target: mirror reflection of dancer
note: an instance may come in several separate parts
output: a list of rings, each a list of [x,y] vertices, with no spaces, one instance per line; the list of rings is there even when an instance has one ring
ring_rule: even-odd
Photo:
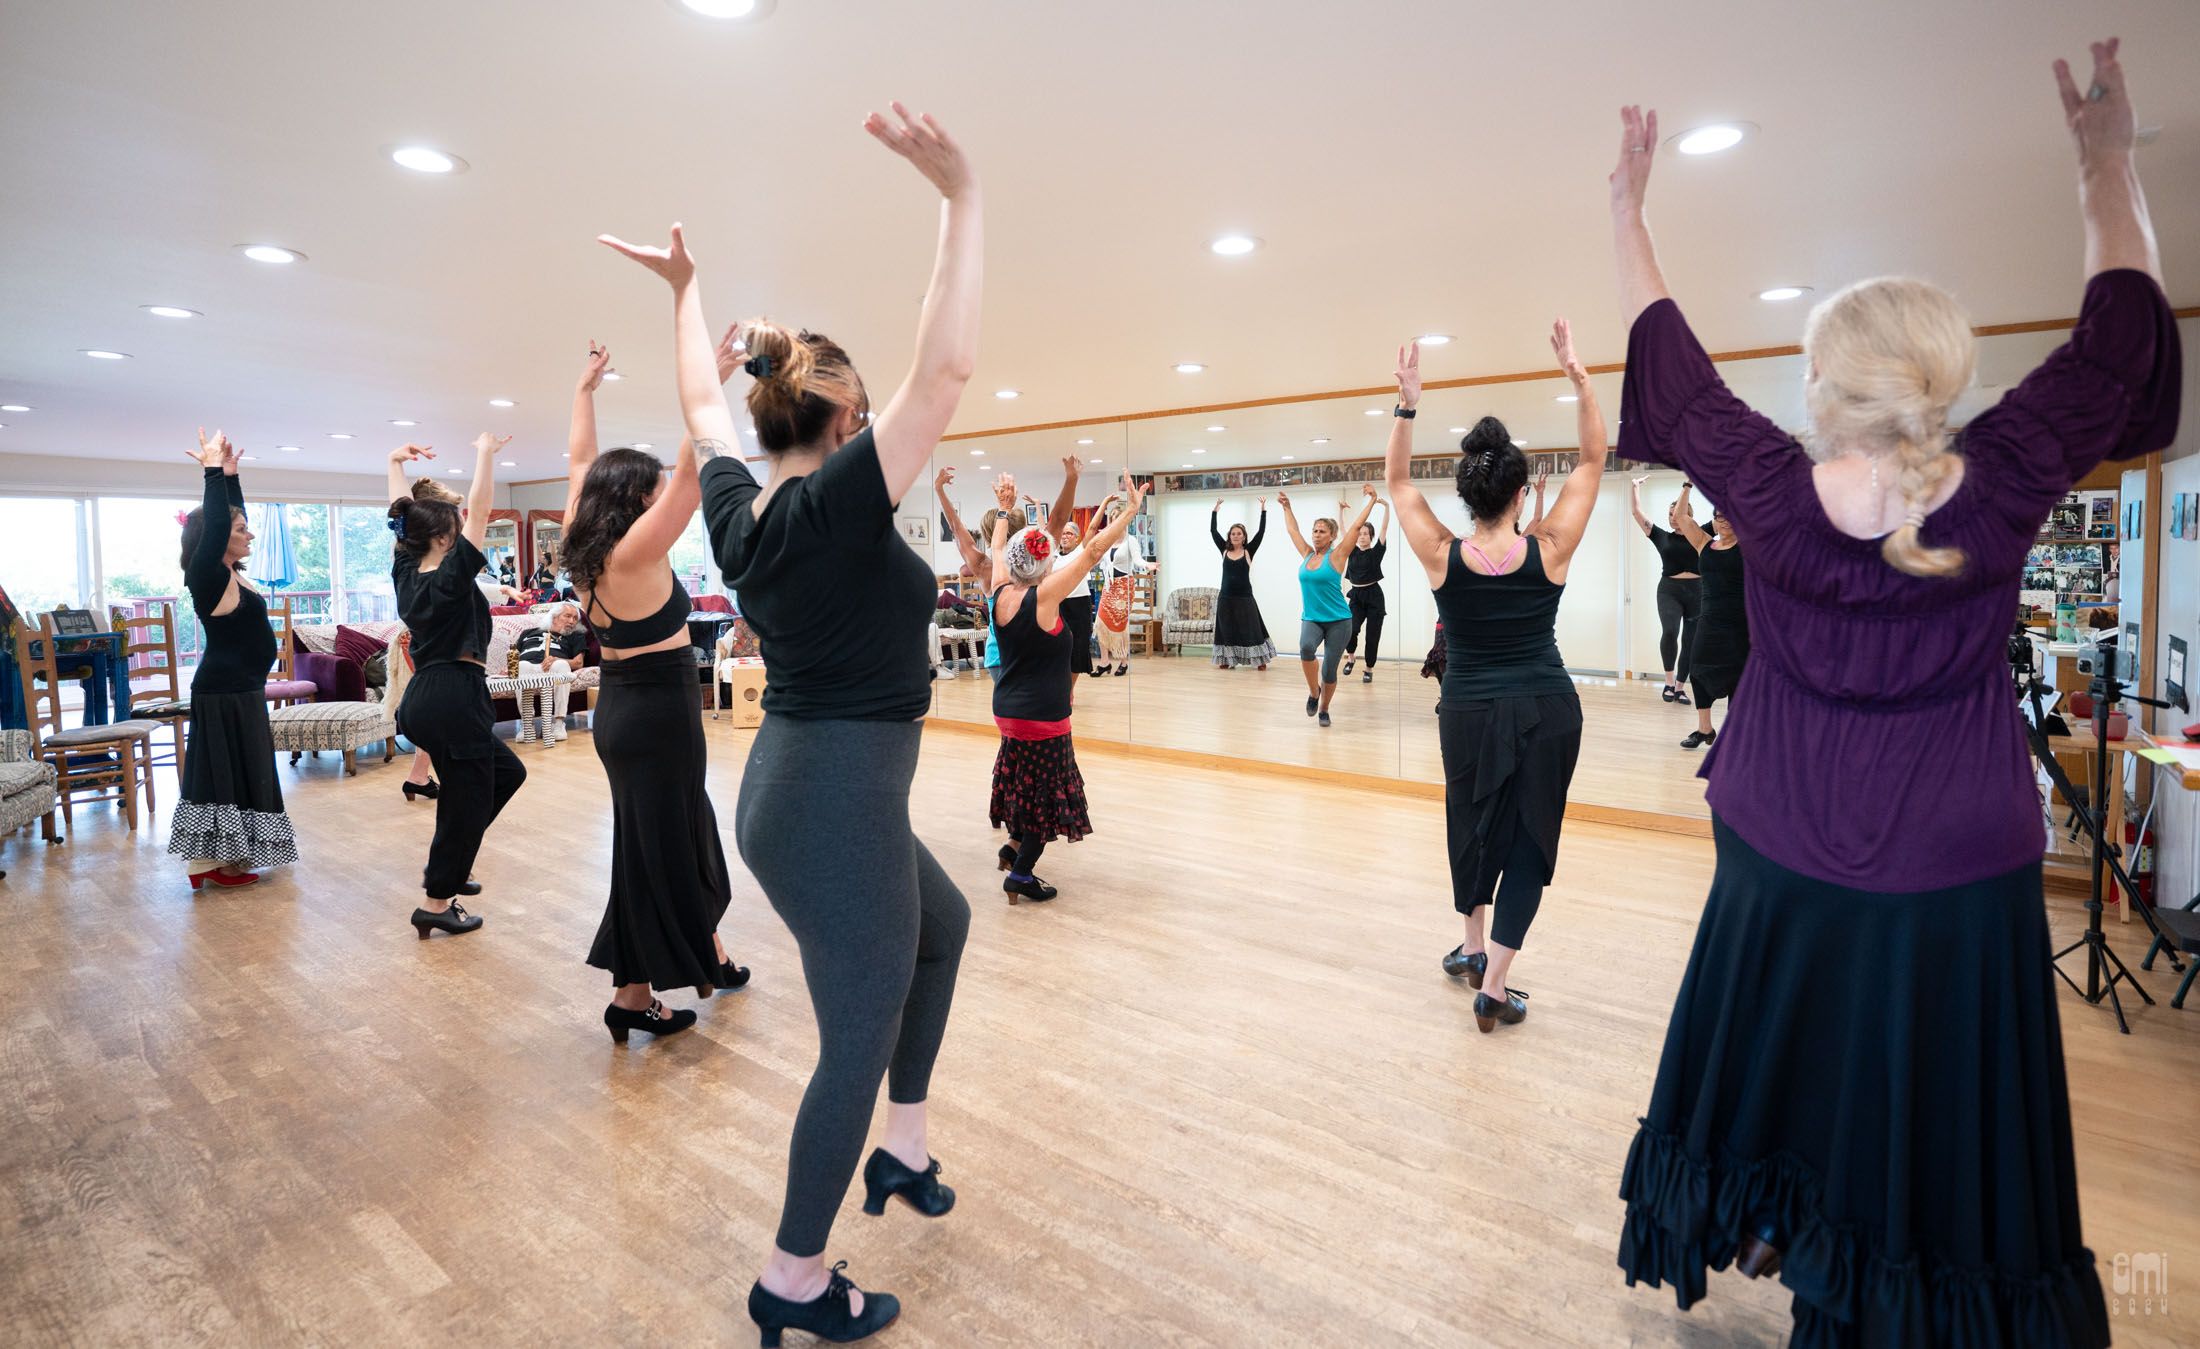
[[[1554,873],[1567,793],[1579,754],[1583,725],[1580,700],[1555,643],[1555,620],[1570,565],[1596,502],[1609,447],[1595,392],[1575,354],[1568,324],[1561,318],[1551,334],[1554,352],[1576,392],[1579,456],[1548,515],[1521,536],[1515,529],[1530,495],[1527,460],[1498,419],[1484,416],[1464,438],[1456,486],[1472,517],[1472,537],[1458,538],[1442,525],[1410,478],[1413,415],[1421,389],[1417,343],[1399,351],[1399,405],[1386,456],[1386,475],[1404,531],[1433,588],[1448,649],[1438,716],[1454,906],[1465,918],[1465,940],[1442,960],[1443,970],[1475,987],[1474,1017],[1481,1032],[1525,1019],[1524,994],[1509,987],[1508,975]],[[1495,904],[1485,941],[1482,908]]]
[[[953,482],[955,469],[943,466],[935,476],[935,489],[963,563],[978,584],[980,595],[990,594],[992,579],[990,556],[965,527],[953,502],[945,491]],[[1064,495],[1056,500],[1057,519],[1073,512],[1075,482],[1081,472],[1081,462],[1073,456],[1064,459]],[[998,644],[988,608],[984,663],[988,677],[998,680],[1000,668]],[[1007,512],[1011,532],[1020,532],[1029,523],[1022,507],[1014,507]],[[990,508],[980,519],[979,530],[988,538],[998,511]]]
[[[1689,704],[1689,697],[1683,687],[1690,682],[1693,648],[1698,630],[1702,601],[1701,574],[1699,568],[1700,543],[1691,543],[1690,538],[1703,532],[1694,520],[1689,498],[1692,485],[1684,482],[1678,499],[1668,508],[1668,527],[1655,526],[1645,515],[1640,491],[1648,476],[1631,479],[1630,500],[1633,519],[1660,555],[1661,577],[1656,590],[1656,604],[1661,627],[1660,648],[1664,679],[1660,697],[1667,703]]]
[[[1696,548],[1701,584],[1701,604],[1695,640],[1690,655],[1690,679],[1699,726],[1680,743],[1683,748],[1694,749],[1714,743],[1719,733],[1712,727],[1711,706],[1717,699],[1731,699],[1740,682],[1751,649],[1744,589],[1744,558],[1728,517],[1714,508],[1712,533],[1704,532],[1685,511],[1676,516],[1683,542]]]
[[[1803,336],[1810,435],[1805,447],[1733,395],[1668,295],[1643,214],[1658,126],[1629,107],[1611,194],[1623,320],[1630,326],[1622,412],[1630,457],[1681,468],[1728,512],[1747,541],[1756,650],[1707,769],[1718,860],[1649,1101],[1625,1164],[1620,1264],[1629,1279],[1672,1284],[1683,1307],[1704,1294],[1707,1267],[1778,1274],[1793,1294],[1793,1343],[1996,1342],[2106,1345],[2113,1326],[2082,1224],[2048,920],[2042,899],[2040,806],[2004,653],[2030,543],[2065,492],[2107,458],[2130,462],[2176,439],[2183,358],[2133,154],[2134,120],[2114,40],[2093,46],[2092,88],[2082,94],[2062,61],[2053,70],[2079,162],[2086,290],[2069,340],[1964,428],[1960,455],[1949,448],[1947,417],[1976,370],[1977,338],[1954,298],[1919,280],[1880,277],[1842,288],[1811,311]]]
[[[1090,587],[1081,583],[1062,598],[1058,609],[1069,630],[1071,683],[1073,687],[1077,676],[1093,674],[1093,634],[1096,616],[1096,605]],[[1073,455],[1065,459],[1065,482],[1062,496],[1049,520],[1055,532],[1055,566],[1070,567],[1084,534],[1074,518],[1075,483],[1081,464]]]
[[[995,486],[1003,513],[996,515],[991,550],[994,576],[1002,578],[991,598],[1000,632],[1004,671],[993,692],[993,714],[1003,737],[992,775],[991,822],[1007,829],[1013,842],[1000,848],[1000,862],[1010,903],[1051,900],[1058,891],[1035,875],[1036,863],[1048,843],[1060,837],[1075,842],[1092,831],[1072,738],[1070,646],[1075,637],[1060,607],[1064,599],[1082,591],[1087,577],[1108,549],[1122,540],[1142,494],[1125,474],[1131,505],[1067,558],[1049,557],[1053,542],[1041,528],[1010,534],[1005,513],[1014,500],[1014,479],[1004,473]]]
[[[684,439],[670,475],[654,455],[627,447],[598,452],[593,394],[609,367],[609,352],[591,341],[588,361],[576,388],[569,437],[569,481],[564,548],[570,580],[594,624],[603,657],[592,741],[609,783],[613,826],[609,895],[586,963],[611,973],[615,993],[602,1018],[614,1042],[625,1043],[633,1030],[660,1036],[688,1029],[698,1018],[693,1008],[669,1011],[652,995],[655,988],[692,986],[699,996],[746,985],[750,972],[729,962],[715,930],[730,901],[730,883],[715,812],[707,792],[707,756],[686,617],[692,606],[688,592],[672,572],[668,556],[701,505],[698,465],[692,440]]]
[[[462,519],[452,490],[428,477],[408,483],[405,463],[435,456],[429,448],[407,444],[392,452],[388,461],[389,525],[394,534],[392,580],[399,616],[410,633],[409,653],[414,671],[399,710],[398,725],[444,774],[436,800],[436,826],[423,875],[424,900],[409,919],[423,940],[437,929],[455,935],[476,931],[483,922],[455,900],[481,892],[469,873],[487,830],[526,777],[526,768],[497,734],[484,661],[493,634],[488,600],[475,580],[488,564],[480,549],[493,506],[495,455],[510,438],[483,433],[474,443],[476,464]]]
[[[1379,644],[1387,607],[1381,586],[1391,512],[1388,501],[1376,501],[1382,512],[1381,524],[1363,524],[1358,535],[1358,545],[1346,566],[1347,599],[1352,621],[1346,645],[1342,674],[1348,677],[1353,671],[1363,623],[1367,634],[1367,656],[1361,682],[1372,683],[1379,656]]]
[[[1266,497],[1260,497],[1259,528],[1249,537],[1242,523],[1232,523],[1226,537],[1219,531],[1219,512],[1224,502],[1218,499],[1210,517],[1210,536],[1222,557],[1222,573],[1215,606],[1212,665],[1223,670],[1246,664],[1265,671],[1276,650],[1264,622],[1250,580],[1250,564],[1266,534]]]
[[[883,1073],[889,1090],[883,1143],[864,1164],[865,1212],[878,1215],[897,1196],[927,1216],[943,1216],[955,1201],[928,1152],[927,1098],[969,923],[968,904],[910,827],[909,793],[932,687],[924,646],[937,578],[896,529],[895,512],[934,452],[973,371],[981,301],[983,215],[978,184],[962,152],[930,117],[911,118],[897,103],[894,120],[871,115],[866,131],[917,167],[944,198],[933,277],[924,292],[911,372],[875,420],[861,378],[838,344],[758,319],[740,326],[757,440],[772,462],[765,486],[731,453],[737,433],[715,370],[692,261],[676,224],[668,250],[613,244],[667,278],[675,295],[676,385],[701,465],[703,508],[715,558],[756,633],[771,677],[740,788],[735,834],[742,858],[797,941],[818,1027],[819,1059],[793,1126],[784,1205],[771,1256],[747,1300],[766,1345],[791,1326],[839,1344],[871,1335],[899,1315],[894,1296],[865,1293],[823,1260],[833,1221],[861,1157]]]
[[[1097,617],[1096,635],[1101,649],[1102,664],[1095,670],[1096,675],[1127,676],[1129,648],[1128,624],[1132,605],[1134,575],[1154,571],[1153,565],[1145,561],[1136,539],[1122,536],[1105,554],[1096,570],[1102,581]],[[1137,509],[1135,503],[1127,510],[1117,505],[1122,499],[1118,492],[1109,496],[1102,504],[1099,514],[1110,525],[1120,518],[1127,528]]]
[[[1335,519],[1324,517],[1313,522],[1311,546],[1301,533],[1287,495],[1279,490],[1277,497],[1290,539],[1301,558],[1297,571],[1302,597],[1300,659],[1309,690],[1305,713],[1318,717],[1320,727],[1331,726],[1330,706],[1351,622],[1351,611],[1342,591],[1345,571],[1360,536],[1361,530],[1378,499],[1373,484],[1363,484],[1364,502],[1351,527],[1340,536]]]

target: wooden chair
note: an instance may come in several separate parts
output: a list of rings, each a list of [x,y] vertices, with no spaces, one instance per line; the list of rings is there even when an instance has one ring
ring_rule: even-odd
[[[313,682],[297,680],[294,670],[294,625],[291,600],[286,597],[280,601],[268,603],[268,619],[276,637],[277,649],[276,662],[268,677],[266,698],[272,706],[279,707],[318,700],[319,688]]]
[[[1148,655],[1154,654],[1157,647],[1161,624],[1155,613],[1155,575],[1149,572],[1132,576],[1132,589],[1127,626],[1127,634],[1132,648]]]
[[[34,756],[54,768],[56,792],[66,827],[73,827],[73,802],[79,792],[92,792],[91,800],[119,800],[132,832],[138,823],[138,794],[142,789],[148,813],[154,808],[154,792],[150,769],[150,740],[159,723],[145,720],[120,720],[112,724],[65,729],[58,690],[61,682],[55,660],[56,638],[50,616],[40,616],[37,637],[40,654],[33,658],[33,638],[27,622],[17,628],[16,653]]]
[[[182,686],[173,603],[162,600],[156,612],[139,615],[119,606],[109,608],[113,628],[126,634],[125,659],[129,666],[129,699],[127,708],[117,710],[117,720],[136,719],[168,725],[173,737],[170,759],[149,759],[149,767],[173,766],[181,783],[187,744],[186,728],[190,718],[189,696]]]

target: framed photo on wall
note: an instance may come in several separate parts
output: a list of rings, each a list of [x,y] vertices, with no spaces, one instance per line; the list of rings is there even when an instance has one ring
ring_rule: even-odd
[[[905,541],[915,548],[929,548],[931,539],[928,516],[922,515],[902,515],[897,517],[897,523],[901,534]]]

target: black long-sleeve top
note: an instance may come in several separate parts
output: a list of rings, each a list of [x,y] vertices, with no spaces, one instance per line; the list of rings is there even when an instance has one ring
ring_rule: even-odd
[[[1219,529],[1219,510],[1210,513],[1210,535],[1219,552],[1223,554],[1222,580],[1218,594],[1225,596],[1251,596],[1253,592],[1250,581],[1250,562],[1265,536],[1266,512],[1262,509],[1257,531],[1250,536],[1246,545],[1246,558],[1232,560],[1228,555],[1229,543]]]
[[[214,467],[204,469],[203,530],[197,547],[185,566],[185,583],[205,635],[204,651],[192,681],[193,692],[216,693],[250,692],[262,688],[277,658],[277,642],[268,621],[266,601],[258,591],[244,584],[224,561],[232,530],[232,510],[244,507],[240,478]],[[223,614],[214,613],[235,580],[239,597],[235,608]]]

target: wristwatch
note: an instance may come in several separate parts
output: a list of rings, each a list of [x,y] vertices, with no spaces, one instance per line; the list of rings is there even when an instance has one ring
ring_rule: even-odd
[[[1417,409],[1409,409],[1399,405],[1394,407],[1393,415],[1398,418],[1411,420],[1417,416]]]

